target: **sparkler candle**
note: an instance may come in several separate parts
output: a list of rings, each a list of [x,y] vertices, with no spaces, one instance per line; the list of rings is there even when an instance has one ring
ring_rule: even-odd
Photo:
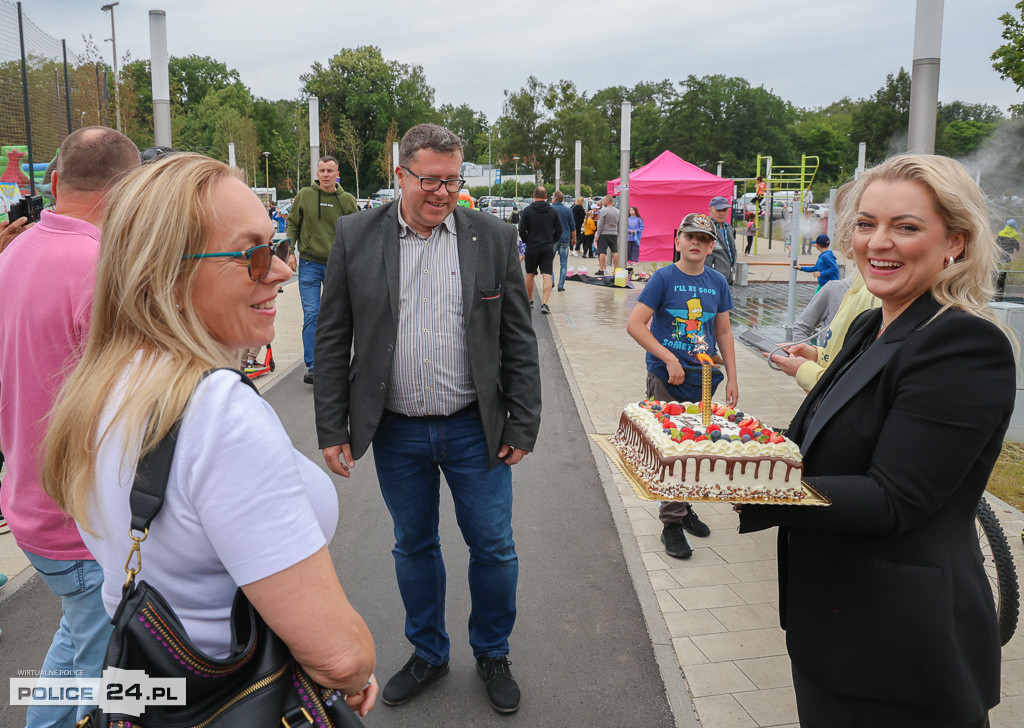
[[[712,368],[713,360],[706,354],[702,352],[697,354],[698,359],[702,365],[702,397],[701,404],[702,424],[706,429],[711,423],[711,415]]]

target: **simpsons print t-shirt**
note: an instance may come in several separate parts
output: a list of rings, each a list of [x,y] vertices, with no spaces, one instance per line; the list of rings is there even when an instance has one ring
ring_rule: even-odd
[[[733,302],[726,278],[720,273],[710,268],[695,276],[682,273],[675,264],[657,270],[638,297],[638,301],[654,310],[650,328],[657,341],[675,353],[685,370],[701,367],[696,355],[702,352],[714,357],[716,350],[714,322],[716,314],[732,310]],[[663,361],[647,352],[646,359],[648,369],[667,381],[667,371]]]

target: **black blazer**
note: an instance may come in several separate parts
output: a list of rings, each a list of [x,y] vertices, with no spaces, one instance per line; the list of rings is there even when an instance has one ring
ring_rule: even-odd
[[[353,457],[359,458],[368,448],[382,417],[398,331],[400,298],[398,203],[340,218],[327,264],[314,353],[315,369],[314,400],[319,448],[351,443]],[[503,443],[533,451],[540,423],[541,391],[537,345],[527,301],[515,227],[486,214],[456,206],[455,215],[465,328],[472,376],[492,466],[498,463],[497,452]]]
[[[963,722],[977,719],[999,701],[1000,647],[994,603],[984,570],[974,523],[975,510],[996,460],[1014,406],[1016,369],[1009,340],[995,325],[964,312],[949,310],[932,321],[940,306],[926,293],[899,316],[876,342],[882,311],[867,311],[853,321],[840,353],[797,411],[788,433],[803,451],[806,480],[831,498],[832,506],[744,506],[740,515],[742,533],[779,525],[780,617],[793,663],[831,692],[930,708]]]

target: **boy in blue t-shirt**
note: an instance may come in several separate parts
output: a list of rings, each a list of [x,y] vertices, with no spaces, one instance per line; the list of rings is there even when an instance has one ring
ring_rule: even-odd
[[[839,273],[838,264],[833,252],[829,250],[830,240],[826,234],[820,234],[814,242],[820,255],[814,266],[801,266],[794,261],[793,267],[805,272],[811,272],[818,280],[818,287],[816,291],[821,289],[828,282],[839,279]]]
[[[726,403],[734,408],[738,401],[734,338],[728,313],[733,304],[727,280],[722,274],[703,265],[717,239],[715,224],[706,214],[692,213],[683,218],[676,235],[676,249],[681,256],[674,265],[657,270],[639,295],[626,330],[647,352],[647,397],[664,401],[700,402],[702,394],[702,370],[696,354],[703,353],[713,357],[719,349],[727,372]],[[661,502],[659,517],[664,526],[662,537],[668,554],[677,558],[688,558],[693,552],[683,532],[687,531],[696,536],[708,536],[710,530],[684,501]],[[723,378],[722,372],[712,369],[712,394]]]

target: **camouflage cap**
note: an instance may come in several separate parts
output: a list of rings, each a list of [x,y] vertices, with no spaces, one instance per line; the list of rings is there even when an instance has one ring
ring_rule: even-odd
[[[712,220],[708,215],[701,213],[690,213],[683,218],[679,226],[678,231],[688,233],[701,233],[706,234],[717,240],[718,238],[717,228]]]

